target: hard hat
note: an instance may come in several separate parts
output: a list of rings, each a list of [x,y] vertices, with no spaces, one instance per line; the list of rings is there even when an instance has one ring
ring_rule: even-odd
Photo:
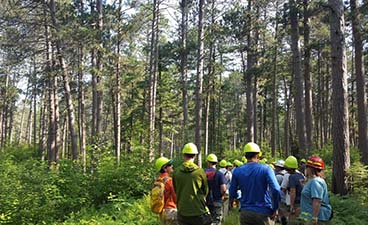
[[[232,167],[234,165],[230,162],[229,163],[228,161],[226,166],[228,167]]]
[[[268,163],[267,162],[267,160],[268,159],[264,158],[260,160],[259,163],[264,164]]]
[[[281,159],[279,160],[277,160],[274,164],[274,166],[281,167],[283,168],[285,163],[285,161]]]
[[[284,166],[287,168],[293,169],[297,169],[298,167],[298,163],[297,159],[293,156],[289,156],[285,161]]]
[[[261,151],[259,147],[256,143],[252,142],[247,143],[244,147],[244,151],[245,153],[252,152],[259,153],[260,157],[262,155]]]
[[[242,162],[245,163],[247,163],[247,160],[245,156],[242,157]]]
[[[155,163],[155,167],[157,172],[159,172],[162,168],[164,166],[170,164],[172,164],[172,160],[169,159],[165,157],[161,157],[157,159]]]
[[[243,164],[242,162],[236,159],[237,160],[234,160],[233,164],[234,164],[239,167],[240,166],[244,165]]]
[[[306,158],[305,160],[304,158],[300,160],[300,162],[305,163],[306,163]]]
[[[212,162],[217,163],[218,161],[217,156],[214,154],[209,154],[207,157],[207,162]]]
[[[224,160],[221,160],[219,164],[221,168],[222,167],[226,167],[227,165],[227,161],[223,159]]]
[[[311,167],[322,170],[325,168],[325,164],[323,160],[320,157],[316,156],[312,156],[310,157],[309,157],[306,163],[306,166]]]
[[[186,144],[185,144],[182,150],[182,153],[185,154],[198,154],[198,150],[196,145],[193,143],[188,143]]]

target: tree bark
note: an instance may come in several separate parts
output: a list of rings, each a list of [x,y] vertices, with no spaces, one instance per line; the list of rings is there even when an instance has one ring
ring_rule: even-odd
[[[275,38],[274,36],[275,44],[274,49],[273,64],[272,85],[272,116],[271,137],[271,151],[272,157],[276,156],[277,139],[278,135],[277,128],[278,115],[277,111],[278,103],[278,95],[277,74],[277,63],[278,55],[279,37],[279,33],[278,35],[279,30],[278,15],[279,17],[278,6],[278,1],[276,4],[275,31]]]
[[[348,170],[350,166],[349,135],[348,119],[347,80],[346,61],[344,43],[345,45],[344,28],[345,23],[344,18],[344,9],[343,2],[339,0],[329,0],[330,7],[331,11],[330,16],[330,30],[331,52],[331,65],[332,87],[332,124],[333,146],[333,161],[332,192],[336,194],[347,195],[349,190],[348,181]]]
[[[197,63],[197,75],[195,97],[196,97],[195,108],[195,143],[197,146],[199,152],[198,157],[198,164],[201,168],[202,164],[202,160],[200,152],[201,150],[201,144],[202,122],[202,92],[203,88],[204,58],[204,9],[205,0],[199,0],[198,17],[198,40]]]
[[[366,85],[364,72],[363,53],[363,44],[362,37],[360,13],[357,6],[356,0],[350,0],[350,5],[351,9],[353,34],[354,41],[355,57],[356,84],[357,90],[358,116],[358,132],[359,140],[358,145],[362,155],[362,162],[366,165],[368,165],[368,147],[367,124],[367,109],[366,90],[365,85]]]
[[[182,126],[183,140],[185,144],[188,140],[188,136],[189,136],[187,125],[188,125],[188,108],[187,85],[187,76],[188,71],[187,66],[187,57],[188,53],[187,46],[187,38],[188,16],[188,4],[187,0],[182,0],[180,4],[181,12],[181,23],[180,27],[181,33],[180,45],[181,45],[180,57],[181,61],[180,64],[180,68],[182,87],[182,98],[183,104],[182,102],[183,112],[183,124]]]
[[[313,120],[312,115],[313,115],[312,85],[312,79],[310,71],[311,70],[310,61],[311,49],[309,41],[310,37],[309,16],[310,12],[309,11],[309,0],[303,0],[304,14],[303,24],[304,28],[304,59],[303,64],[304,64],[305,98],[305,116],[306,138],[306,149],[305,156],[309,155],[309,150],[311,149],[313,142],[312,144],[313,133],[312,135],[313,127]]]
[[[298,138],[299,145],[299,149],[301,153],[305,154],[306,147],[305,140],[305,117],[304,110],[303,85],[301,71],[301,59],[299,45],[299,35],[298,14],[295,0],[290,0],[290,11],[291,33],[291,45],[293,62],[292,63],[292,68],[294,83],[295,102],[296,118],[296,131]]]
[[[57,57],[62,70],[62,75],[64,83],[64,89],[65,93],[66,103],[68,114],[68,125],[70,136],[72,153],[72,157],[73,161],[78,159],[78,154],[77,137],[74,126],[75,122],[74,115],[74,108],[72,100],[71,89],[70,90],[69,72],[64,58],[64,54],[61,48],[62,44],[60,39],[56,38],[55,42],[57,53]],[[55,2],[54,0],[50,0],[51,17],[54,28],[58,33],[59,31],[59,26],[56,21],[56,11]]]
[[[254,100],[253,96],[254,92],[253,88],[253,71],[252,71],[254,64],[254,48],[253,44],[252,25],[252,18],[251,14],[252,6],[252,0],[248,0],[248,8],[247,29],[246,27],[247,33],[247,70],[245,74],[245,78],[244,79],[246,83],[246,93],[247,127],[247,142],[253,142],[255,138],[254,117],[255,119],[254,104]]]
[[[151,28],[151,45],[150,52],[149,73],[150,77],[149,84],[149,88],[150,92],[149,97],[149,125],[150,123],[149,130],[149,160],[152,161],[154,160],[155,130],[156,105],[157,85],[157,80],[158,58],[158,52],[159,22],[159,12],[160,14],[159,7],[160,7],[159,0],[153,0],[153,12]]]

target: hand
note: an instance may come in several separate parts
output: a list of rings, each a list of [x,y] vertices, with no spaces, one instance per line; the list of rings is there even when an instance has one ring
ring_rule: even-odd
[[[294,207],[290,207],[290,210],[291,214],[295,214],[295,208]]]
[[[276,210],[270,218],[272,220],[277,220],[278,216],[280,216],[278,214],[278,210]]]

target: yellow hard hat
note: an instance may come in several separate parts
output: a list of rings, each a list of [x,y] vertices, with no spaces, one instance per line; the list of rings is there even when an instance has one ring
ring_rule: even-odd
[[[196,145],[193,143],[188,143],[186,144],[185,144],[182,150],[182,153],[185,154],[198,154],[198,150]]]
[[[155,163],[155,167],[157,172],[159,172],[162,168],[164,166],[168,164],[172,164],[172,160],[169,159],[165,157],[161,157],[157,159]]]
[[[209,154],[207,157],[207,162],[212,162],[217,163],[218,161],[217,156],[214,154]]]
[[[224,160],[221,160],[219,164],[221,168],[222,167],[226,167],[227,165],[227,161],[223,159]]]
[[[255,152],[255,153],[259,153],[259,157],[260,155],[261,157],[262,153],[259,146],[255,143],[254,142],[251,142],[247,143],[244,147],[244,153]]]

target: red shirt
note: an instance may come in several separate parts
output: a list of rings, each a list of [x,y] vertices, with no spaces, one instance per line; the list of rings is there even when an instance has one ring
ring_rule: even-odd
[[[165,209],[170,208],[176,208],[176,195],[175,193],[173,184],[172,179],[169,175],[168,173],[161,173],[159,177],[160,178],[168,177],[166,178],[168,178],[165,183],[165,192],[164,197],[165,205],[164,207]]]

